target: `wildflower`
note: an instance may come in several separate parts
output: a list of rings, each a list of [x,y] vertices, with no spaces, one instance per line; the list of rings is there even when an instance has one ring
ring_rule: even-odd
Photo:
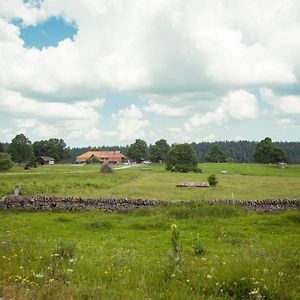
[[[49,278],[49,283],[53,282],[54,280],[52,277],[50,280]]]
[[[6,256],[2,256],[3,259],[6,259]]]
[[[278,276],[281,277],[283,276],[283,272],[278,272]]]
[[[177,229],[177,225],[176,224],[172,224],[171,226],[171,230],[176,230]]]
[[[108,274],[108,271],[105,271],[104,274]]]
[[[211,279],[213,276],[209,274],[205,277],[209,278],[207,279]]]
[[[68,260],[70,261],[68,262],[72,263],[76,260],[72,258]]]
[[[185,281],[188,283],[191,281],[188,279]]]
[[[24,269],[24,267],[22,266],[20,266],[19,269]]]
[[[71,269],[67,269],[67,272],[73,272],[75,270]]]
[[[259,293],[259,289],[254,289],[254,290],[249,292],[249,295],[257,295]]]
[[[60,256],[58,253],[54,253],[53,256],[58,257]]]
[[[44,277],[44,274],[36,274],[35,277],[40,279]]]

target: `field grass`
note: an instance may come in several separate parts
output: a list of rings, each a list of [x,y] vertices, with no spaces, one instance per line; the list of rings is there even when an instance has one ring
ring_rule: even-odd
[[[0,298],[5,299],[300,299],[300,211],[289,211],[278,214],[254,214],[235,207],[210,207],[201,202],[174,204],[164,207],[138,210],[130,213],[105,213],[97,211],[76,213],[0,211]],[[178,262],[171,254],[171,224],[176,224],[180,232],[180,243],[182,247],[182,259]],[[204,249],[205,253],[201,255],[196,255],[193,247]],[[197,234],[202,245],[196,244]]]
[[[167,172],[163,166],[149,166],[115,170],[114,174],[99,174],[99,166],[46,166],[33,169],[27,171],[21,168],[15,168],[7,173],[0,173],[0,197],[12,193],[15,185],[20,186],[22,195],[47,195],[118,198],[126,197],[171,200],[200,200],[223,199],[246,199],[287,198],[294,199],[300,196],[300,165],[292,165],[287,169],[280,169],[273,165],[239,164],[200,164],[203,172],[199,174],[193,173],[183,174]],[[176,188],[177,184],[183,181],[206,181],[209,174],[216,174],[219,182],[217,188],[201,189],[194,188],[184,189]],[[224,175],[219,173],[224,170],[228,172]]]
[[[11,194],[15,185],[20,185],[22,195],[48,195],[98,197],[124,197],[190,201],[170,203],[166,206],[138,210],[127,213],[105,213],[100,211],[80,212],[40,212],[0,211],[0,299],[152,299],[288,299],[300,299],[300,210],[277,213],[251,213],[237,207],[208,205],[204,200],[217,199],[231,199],[233,192],[235,199],[300,198],[300,165],[293,165],[283,170],[271,165],[239,164],[202,164],[203,174],[180,174],[166,172],[163,166],[149,166],[115,170],[113,174],[99,174],[99,166],[46,166],[27,171],[17,167],[6,173],[0,173],[0,196]],[[175,187],[181,181],[204,181],[214,172],[220,182],[216,188],[199,189]],[[180,232],[179,243],[172,246],[171,239],[175,231],[169,228],[175,223]],[[219,174],[226,169],[227,175]]]

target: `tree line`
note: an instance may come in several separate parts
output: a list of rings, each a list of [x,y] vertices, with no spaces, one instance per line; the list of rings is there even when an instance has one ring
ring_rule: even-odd
[[[164,162],[167,154],[171,148],[176,144],[169,145],[165,139],[161,139],[152,144],[148,145],[144,140],[138,139],[130,145],[123,146],[117,145],[114,146],[82,147],[69,148],[63,139],[54,138],[32,142],[23,134],[18,134],[12,139],[11,143],[0,143],[0,153],[6,152],[10,154],[12,161],[16,163],[27,163],[39,156],[49,156],[54,158],[56,162],[67,163],[74,163],[77,156],[87,151],[98,150],[108,151],[110,150],[121,151],[123,154],[136,161],[146,160],[150,159],[153,162]],[[269,137],[260,142],[250,141],[227,141],[190,143],[198,158],[199,162],[236,162],[241,163],[286,161],[290,163],[300,163],[300,142],[273,142]],[[260,154],[255,155],[258,147]]]

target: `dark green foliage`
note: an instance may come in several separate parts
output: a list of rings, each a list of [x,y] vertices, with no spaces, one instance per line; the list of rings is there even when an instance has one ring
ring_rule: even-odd
[[[88,159],[86,161],[87,164],[94,164],[99,163],[98,159],[95,157],[93,156]]]
[[[218,183],[218,181],[215,174],[211,174],[213,175],[210,175],[207,179],[210,185],[211,186],[216,187]]]
[[[6,153],[0,153],[0,171],[6,171],[12,168],[13,167],[13,163],[10,158],[10,155]]]
[[[212,143],[219,145],[221,150],[227,154],[236,162],[242,163],[246,163],[253,162],[253,153],[255,152],[255,148],[258,143],[254,141],[220,141]],[[289,162],[294,164],[296,163],[300,163],[300,142],[274,142],[274,145],[285,153]],[[193,147],[197,153],[200,161],[205,161],[205,157],[212,145],[211,143],[207,142],[203,142],[199,143],[192,143]],[[228,157],[227,160],[228,163]]]
[[[202,243],[200,240],[200,237],[198,233],[197,236],[197,237],[195,241],[194,242],[193,246],[194,254],[197,255],[204,255],[206,252]]]
[[[283,162],[287,162],[287,158],[283,151],[275,146],[272,142],[271,138],[267,137],[259,143],[256,147],[255,152],[253,156],[254,160],[259,163],[272,163]]]
[[[155,142],[155,144],[150,146],[150,160],[154,162],[158,162],[160,161],[164,162],[166,158],[167,154],[170,149],[170,146],[165,139],[158,140],[160,141]]]
[[[0,153],[4,153],[5,151],[4,146],[1,142],[0,144]]]
[[[186,143],[184,144],[179,144],[172,147],[168,153],[166,159],[165,164],[166,162],[166,169],[171,171],[184,173],[192,171],[197,172],[199,172],[198,165],[198,158],[196,153],[190,144]]]
[[[136,139],[134,143],[130,145],[128,151],[127,156],[131,159],[135,160],[136,162],[140,163],[142,160],[147,158],[147,146],[146,142],[140,139]]]
[[[53,138],[52,138],[48,140],[43,140],[34,142],[33,145],[33,151],[35,156],[49,156],[54,158],[56,162],[61,161],[70,157],[70,150],[67,146],[63,139]]]
[[[213,145],[210,150],[205,157],[205,160],[209,162],[219,163],[220,162],[226,162],[226,154],[220,149],[219,145]]]
[[[11,154],[12,159],[14,162],[21,163],[28,162],[33,156],[33,152],[32,145],[29,139],[23,134],[19,134],[15,136],[8,148],[8,153]]]

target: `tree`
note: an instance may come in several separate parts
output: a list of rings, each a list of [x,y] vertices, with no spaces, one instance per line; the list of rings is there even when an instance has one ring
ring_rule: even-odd
[[[258,143],[256,147],[255,152],[253,156],[254,160],[259,163],[272,163],[283,162],[287,162],[287,158],[284,152],[273,144],[271,138],[267,137],[266,138]]]
[[[8,153],[11,154],[12,159],[14,162],[21,163],[29,161],[33,156],[33,155],[32,145],[29,139],[23,134],[18,134],[13,138],[11,143],[8,148]]]
[[[53,138],[52,138],[48,140],[43,140],[34,142],[33,145],[33,149],[35,157],[40,156],[48,156],[53,157],[56,161],[60,161],[66,159],[70,156],[70,150],[67,146],[63,139]]]
[[[128,151],[127,155],[129,158],[134,160],[139,163],[143,160],[147,158],[147,146],[146,142],[141,139],[136,139],[134,143],[130,145]]]
[[[155,144],[150,147],[150,160],[154,162],[158,162],[160,161],[164,162],[168,152],[170,150],[170,146],[165,139],[161,139],[161,140],[155,142]]]
[[[4,146],[1,142],[0,144],[0,153],[4,153],[5,151]]]
[[[183,143],[185,144],[178,144],[172,147],[168,153],[166,157],[165,164],[166,162],[166,169],[171,171],[184,173],[192,171],[196,172],[200,172],[201,171],[198,167],[198,159],[197,155],[195,151],[191,145],[187,143]]]
[[[6,153],[0,153],[0,171],[6,171],[13,167],[13,163],[10,158],[10,155]]]
[[[221,149],[218,145],[213,145],[210,150],[205,157],[206,161],[216,163],[222,162],[226,162],[226,155]]]

